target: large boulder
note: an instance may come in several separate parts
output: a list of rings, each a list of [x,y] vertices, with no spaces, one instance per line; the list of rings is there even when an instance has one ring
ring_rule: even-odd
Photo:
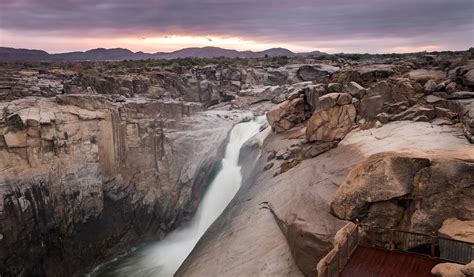
[[[361,98],[359,112],[360,118],[365,120],[369,125],[370,128],[376,120],[378,120],[377,116],[382,113],[393,114],[397,114],[405,111],[407,107],[419,102],[419,98],[425,96],[416,92],[422,89],[419,84],[412,84],[409,79],[403,78],[389,78],[389,79],[378,82],[371,85],[364,97]]]
[[[240,81],[242,77],[242,74],[240,70],[235,68],[226,68],[222,70],[221,75],[221,80],[234,81]]]
[[[359,84],[357,82],[351,81],[344,87],[344,92],[346,92],[350,94],[354,97],[358,99],[361,99],[365,94],[367,90]]]
[[[467,139],[472,143],[474,143],[474,99],[459,99],[455,100],[448,100],[448,107],[459,115],[459,119],[463,124],[464,132]]]
[[[377,80],[387,78],[395,74],[395,69],[393,65],[389,64],[372,64],[368,65],[364,65],[356,68],[350,73],[349,77],[349,81],[354,81],[359,83],[365,85],[369,84]]]
[[[336,93],[341,92],[342,88],[342,84],[338,83],[329,83],[327,89],[328,92],[332,93]]]
[[[413,185],[413,178],[420,169],[429,165],[429,160],[424,158],[413,158],[382,153],[371,156],[364,162],[351,171],[347,177],[345,183],[341,185],[333,199],[331,205],[331,209],[334,214],[340,218],[351,220],[355,219],[366,214],[370,207],[371,203],[375,203],[389,200],[407,195],[411,192]]]
[[[278,85],[282,85],[286,83],[288,79],[288,72],[283,70],[268,70],[265,76],[264,83],[264,85],[268,85],[273,86]]]
[[[474,87],[474,63],[472,63],[467,65],[459,67],[458,67],[452,71],[454,71],[453,73],[449,72],[451,76],[456,78],[458,82],[461,82],[464,86]]]
[[[321,64],[317,64],[315,65],[304,65],[300,67],[297,71],[297,76],[303,81],[310,81],[325,82],[329,81],[330,78],[333,73],[339,70],[339,68],[333,66]]]
[[[462,76],[462,81],[464,85],[472,87],[474,87],[474,69],[472,69],[468,71]]]
[[[202,80],[199,84],[199,100],[201,103],[205,103],[208,105],[216,104],[218,103],[220,98],[219,93],[213,82],[206,80]]]
[[[440,70],[439,70],[418,69],[414,70],[413,70],[408,73],[408,77],[413,80],[423,82],[421,81],[433,80],[437,82],[441,81],[446,78],[446,73]]]
[[[389,226],[418,232],[427,233],[437,230],[446,218],[456,215],[463,219],[474,219],[474,202],[470,201],[474,198],[474,162],[461,160],[436,158],[430,159],[424,157],[391,153],[380,153],[370,157],[363,163],[355,168],[348,176],[335,195],[331,204],[331,211],[340,218],[350,220],[356,219],[377,218],[371,213],[377,211],[372,207],[388,201],[404,209],[403,214],[397,218],[396,222],[387,219],[379,222],[387,222]],[[389,216],[380,212],[379,217]]]
[[[440,236],[452,239],[469,242],[474,244],[474,220],[467,220],[463,221],[456,218],[447,218],[443,223],[442,227],[438,231]]]
[[[273,107],[267,114],[267,120],[275,132],[281,132],[287,130],[304,121],[310,117],[312,112],[320,107],[318,86],[314,85],[310,82],[301,82],[293,85],[288,88],[291,92],[287,95],[287,100]]]
[[[382,96],[380,95],[374,95],[372,96],[365,97],[361,100],[360,105],[360,116],[367,121],[373,121],[377,119],[377,115],[381,113],[383,110],[384,104],[384,100]]]
[[[312,112],[317,108],[319,107],[319,97],[321,96],[320,89],[322,87],[315,85],[311,85],[304,88],[304,94],[305,100],[308,104],[310,108],[311,112]]]
[[[376,95],[381,95],[386,103],[394,103],[403,101],[406,102],[411,102],[415,103],[418,102],[418,92],[422,90],[421,85],[412,83],[409,79],[405,78],[391,78],[384,80],[380,81],[370,86],[367,92],[368,97]]]
[[[332,93],[324,96],[320,97],[320,106],[313,114],[309,120],[306,132],[306,138],[310,141],[323,141],[328,142],[342,139],[352,128],[355,121],[356,110],[353,104],[351,104],[351,97],[349,94],[341,93]]]
[[[462,273],[461,269],[465,266],[459,264],[453,263],[441,263],[436,265],[436,266],[432,268],[431,273],[432,274],[439,277],[467,277]]]
[[[424,85],[424,90],[426,94],[430,94],[434,92],[439,91],[445,88],[444,87],[444,86],[440,84],[438,84],[434,81],[432,80],[428,80]]]
[[[307,113],[309,108],[305,101],[304,96],[304,92],[302,91],[300,92],[296,92],[287,100],[273,107],[266,115],[269,123],[273,130],[278,133],[287,130],[304,121],[308,117]]]

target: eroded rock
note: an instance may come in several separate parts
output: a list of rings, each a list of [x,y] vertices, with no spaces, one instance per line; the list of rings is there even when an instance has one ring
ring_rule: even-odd
[[[339,104],[325,109],[317,110],[308,121],[306,136],[309,141],[323,141],[328,142],[342,139],[352,128],[355,121],[356,112],[355,108],[352,104],[339,106]]]
[[[212,173],[222,157],[227,136],[233,123],[216,112],[198,113],[201,105],[193,103],[136,100],[114,103],[99,96],[68,95],[57,99],[31,98],[0,104],[0,109],[6,112],[0,116],[0,136],[6,143],[0,143],[0,231],[2,238],[0,245],[0,274],[6,276],[41,272],[54,276],[69,276],[101,261],[104,257],[123,251],[144,239],[158,238],[172,230],[193,213]],[[19,121],[11,122],[5,119],[5,115],[17,115]],[[16,126],[19,122],[24,122],[24,127]],[[63,266],[56,266],[59,260]]]
[[[390,64],[371,64],[369,65],[365,65],[355,68],[351,74],[349,78],[352,81],[354,81],[364,85],[369,84],[377,80],[387,78],[395,74],[394,66]]]
[[[420,158],[414,158],[399,156],[388,154],[377,154],[369,158],[362,164],[356,167],[348,176],[344,184],[340,186],[331,204],[331,209],[334,214],[340,218],[348,220],[353,220],[366,214],[370,207],[370,203],[386,201],[399,197],[405,196],[411,192],[413,184],[413,179],[418,171],[422,168],[429,166],[430,162],[428,159]]]
[[[302,81],[313,81],[320,82],[329,81],[330,78],[333,73],[339,70],[339,68],[333,66],[321,64],[318,64],[314,65],[304,65],[298,68],[297,75]]]
[[[331,204],[331,209],[334,214],[343,219],[352,220],[358,218],[371,218],[385,226],[399,228],[417,232],[428,233],[438,229],[444,220],[455,215],[462,215],[463,219],[474,219],[474,204],[470,200],[474,195],[474,164],[470,161],[451,159],[430,159],[416,156],[382,153],[370,157],[365,162],[354,169],[347,177],[345,182],[340,187]],[[404,201],[403,217],[399,213],[385,216],[374,209],[383,202],[397,203],[393,201]],[[394,223],[394,218],[399,218]]]
[[[350,81],[346,86],[345,91],[346,91],[354,97],[358,99],[360,99],[365,95],[366,91],[366,89],[357,83],[353,81]]]

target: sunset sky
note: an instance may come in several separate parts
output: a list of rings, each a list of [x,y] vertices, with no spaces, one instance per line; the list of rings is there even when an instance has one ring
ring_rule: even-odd
[[[297,52],[318,50],[331,53],[340,52],[408,52],[428,50],[464,50],[474,46],[474,0],[468,0],[305,0],[134,0],[0,0],[0,46],[45,50],[52,53],[101,48],[121,47],[144,52],[170,51],[188,47],[214,46],[242,50],[262,50],[274,47],[284,47]]]

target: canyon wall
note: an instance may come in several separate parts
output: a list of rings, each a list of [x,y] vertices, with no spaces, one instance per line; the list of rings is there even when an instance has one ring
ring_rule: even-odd
[[[110,256],[148,238],[158,238],[174,228],[193,214],[209,179],[218,168],[229,132],[234,122],[230,113],[222,112],[202,112],[199,104],[170,101],[165,102],[136,99],[113,103],[100,96],[64,95],[54,98],[28,98],[0,104],[2,115],[0,121],[0,247],[0,276],[34,275],[69,276]]]

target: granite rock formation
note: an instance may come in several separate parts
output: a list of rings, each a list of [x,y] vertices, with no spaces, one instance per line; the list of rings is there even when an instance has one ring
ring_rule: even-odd
[[[466,220],[474,218],[472,198],[474,197],[474,163],[470,160],[464,160],[460,157],[455,159],[443,159],[385,153],[381,153],[370,157],[363,163],[351,171],[335,195],[331,204],[331,210],[339,218],[349,220],[360,219],[364,222],[366,220],[381,226],[406,230],[423,233],[429,233],[439,228],[445,219],[456,216]],[[384,210],[397,211],[393,214],[378,212]]]
[[[65,95],[55,98],[29,98],[0,104],[0,108],[3,112],[0,122],[0,218],[0,250],[1,276],[32,275],[66,276],[83,269],[112,254],[121,251],[147,238],[156,238],[167,233],[193,214],[207,182],[220,162],[228,133],[232,125],[231,114],[216,112],[197,113],[201,110],[200,104],[190,103],[131,100],[125,102],[113,103],[100,96]]]

